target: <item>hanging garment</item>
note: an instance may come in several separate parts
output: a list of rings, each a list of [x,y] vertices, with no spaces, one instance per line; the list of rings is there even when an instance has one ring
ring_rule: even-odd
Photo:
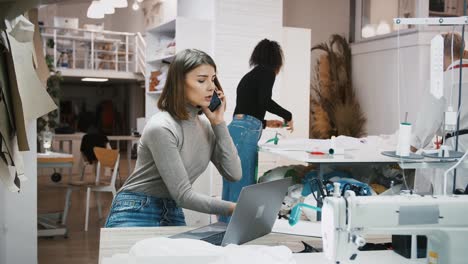
[[[449,105],[454,106],[455,111],[459,97],[458,90],[460,65],[458,60],[450,65],[448,70],[444,72],[444,96],[438,99],[427,93],[423,98],[420,111],[412,132],[411,145],[418,149],[427,148],[431,145],[434,135],[445,136],[443,132],[444,120],[444,111],[446,111]],[[415,181],[415,190],[421,193],[430,193],[432,188],[433,194],[441,194],[445,191],[443,190],[445,169],[433,169],[425,168],[416,170]],[[468,108],[464,107],[468,100],[468,60],[463,59],[461,65],[463,69],[462,74],[462,88],[459,129],[468,129]],[[468,170],[464,168],[457,168],[457,184],[456,188],[465,188],[468,183]],[[468,150],[468,135],[459,135],[458,150],[464,152]],[[452,193],[454,173],[448,173],[447,193]],[[455,150],[455,136],[446,140],[445,144]],[[452,71],[454,75],[453,84],[452,81]]]
[[[18,173],[23,175],[24,171],[22,167],[15,171],[14,146],[18,149],[18,142],[14,135],[18,132],[18,136],[23,140],[23,148],[28,149],[26,137],[26,132],[24,126],[22,108],[21,100],[18,94],[16,79],[10,79],[9,77],[7,65],[9,60],[12,61],[10,52],[3,44],[0,40],[0,179],[9,191],[15,192],[19,190],[20,184]],[[17,160],[21,159],[21,155],[17,155]],[[18,125],[23,128],[17,129]],[[22,164],[21,160],[19,163]]]
[[[32,35],[30,40],[27,42],[21,42],[16,39],[16,36],[9,33],[8,39],[9,38],[16,76],[17,76],[18,88],[20,97],[23,104],[24,116],[25,121],[32,121],[56,109],[57,107],[49,95],[39,79],[36,71],[33,66],[34,51]],[[19,25],[15,25],[11,28],[15,28]],[[26,28],[23,30],[27,30],[30,28]],[[18,26],[21,27],[22,23]]]
[[[30,122],[47,113],[56,109],[56,106],[48,94],[44,86],[39,79],[33,64],[34,57],[33,36],[35,26],[22,16],[12,20],[12,23],[6,22],[7,31],[2,32],[0,43],[3,47],[0,57],[0,80],[2,104],[0,101],[0,108],[3,108],[2,114],[0,118],[5,121],[0,123],[0,138],[1,142],[0,151],[0,178],[7,188],[11,191],[19,191],[20,186],[20,182],[25,180],[22,156],[19,151],[25,151],[29,150],[28,141],[25,126],[26,122]]]

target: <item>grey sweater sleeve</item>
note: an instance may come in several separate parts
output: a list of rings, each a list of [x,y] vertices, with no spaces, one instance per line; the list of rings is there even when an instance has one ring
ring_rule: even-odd
[[[148,128],[146,140],[144,143],[149,149],[157,166],[158,171],[168,190],[171,196],[180,207],[204,213],[227,215],[229,214],[229,203],[208,196],[194,191],[190,182],[187,172],[185,168],[178,149],[178,144],[179,140],[176,135],[168,127],[156,125]],[[192,158],[196,161],[196,156]]]
[[[223,177],[229,181],[233,182],[241,180],[242,174],[241,163],[235,146],[230,135],[225,122],[224,122],[212,127],[215,135],[215,147],[211,157],[211,160]]]

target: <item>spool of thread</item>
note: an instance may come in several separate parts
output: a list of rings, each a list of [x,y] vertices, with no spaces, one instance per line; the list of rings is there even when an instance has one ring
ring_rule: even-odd
[[[335,141],[336,137],[335,136],[331,136],[330,141],[330,149],[334,149],[335,147]]]
[[[400,124],[399,128],[398,139],[398,143],[396,151],[396,155],[405,157],[410,155],[410,148],[411,128],[411,123],[404,122]]]
[[[333,183],[334,187],[333,196],[335,197],[339,197],[341,196],[340,185],[341,185],[339,182],[335,182]]]

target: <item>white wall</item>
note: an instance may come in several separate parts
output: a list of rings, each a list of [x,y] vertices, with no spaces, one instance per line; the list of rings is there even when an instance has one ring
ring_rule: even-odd
[[[151,28],[161,24],[163,24],[172,20],[178,15],[178,4],[179,0],[146,0],[142,2],[142,7],[144,15],[144,28]],[[197,2],[200,0],[192,0]]]
[[[293,114],[294,126],[294,132],[290,134],[286,131],[287,137],[304,138],[309,138],[309,120],[310,102],[309,104],[310,92],[309,86],[310,82],[310,65],[308,57],[303,54],[310,52],[310,29],[284,27],[283,30],[283,38],[282,45],[284,56],[284,64],[282,72],[283,78],[283,84],[281,88],[278,103]]]
[[[311,28],[311,46],[327,41],[332,34],[339,34],[343,35],[347,38],[349,35],[350,9],[350,5],[349,1],[337,0],[329,0],[325,1],[321,0],[285,0],[283,6],[283,14],[284,26],[288,27]],[[315,74],[315,67],[319,52],[314,52],[311,56],[311,81],[313,81]]]
[[[36,151],[37,147],[36,140],[36,121],[28,123],[26,128],[29,141],[29,146],[31,150],[23,155],[25,167],[25,175],[29,180],[22,183],[20,193],[12,193],[7,191],[0,182],[0,264],[9,264],[24,263],[33,264],[37,263],[37,167],[36,163],[37,156]]]
[[[400,37],[400,61],[398,61],[398,54],[396,37],[364,42],[352,45],[352,69],[353,85],[362,108],[367,117],[367,131],[369,135],[386,134],[394,133],[398,127],[399,122],[404,120],[406,111],[408,114],[408,121],[414,123],[420,107],[420,99],[429,88],[430,41],[437,31],[426,31],[424,32],[417,32]],[[398,86],[398,69],[400,73],[400,86]]]
[[[398,1],[378,0],[373,0],[369,2],[370,8],[370,12],[369,23],[377,25],[378,24],[382,21],[384,21],[388,23],[392,23],[393,19],[393,18],[398,16]]]
[[[214,18],[215,7],[214,0],[178,0],[177,9],[177,16],[179,16],[204,20],[213,20]]]
[[[214,54],[215,60],[218,66],[218,75],[225,91],[228,100],[227,105],[226,118],[230,121],[235,107],[236,97],[236,89],[241,78],[250,70],[248,62],[251,54],[256,44],[261,40],[265,38],[277,41],[281,43],[282,37],[282,27],[283,23],[282,18],[283,1],[279,0],[275,1],[267,0],[256,1],[242,0],[221,0],[215,2],[215,39]],[[273,89],[274,95],[278,95],[281,82],[280,75],[276,81]]]

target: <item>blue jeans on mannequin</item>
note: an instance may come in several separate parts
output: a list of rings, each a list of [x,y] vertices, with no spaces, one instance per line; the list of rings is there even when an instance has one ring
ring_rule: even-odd
[[[240,181],[236,182],[230,182],[223,179],[222,199],[228,201],[237,202],[240,193],[243,187],[257,183],[256,182],[256,169],[258,158],[258,154],[257,145],[262,133],[263,127],[262,122],[256,118],[248,115],[238,114],[234,116],[233,120],[228,127],[230,134],[237,149],[242,168],[242,177]],[[229,222],[230,217],[222,216],[218,219],[223,222]]]
[[[184,214],[181,208],[177,206],[175,201],[169,198],[159,198],[140,193],[130,192],[123,191],[117,194],[112,203],[110,212],[105,225],[106,228],[113,227],[145,227],[168,226],[185,226],[186,224]]]

